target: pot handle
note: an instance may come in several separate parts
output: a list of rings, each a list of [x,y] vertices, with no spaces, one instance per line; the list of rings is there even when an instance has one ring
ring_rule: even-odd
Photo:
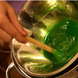
[[[14,68],[14,63],[12,62],[8,67],[6,71],[6,78],[11,78],[11,72]]]

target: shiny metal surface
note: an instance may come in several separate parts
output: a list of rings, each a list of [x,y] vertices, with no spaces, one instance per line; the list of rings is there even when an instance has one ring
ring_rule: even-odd
[[[12,62],[8,67],[6,71],[6,78],[11,78],[11,74],[10,74],[12,70],[14,67],[14,63]]]
[[[27,75],[35,77],[45,77],[43,78],[54,75],[60,72],[61,72],[72,64],[78,57],[78,53],[72,58],[69,60],[67,64],[66,64],[62,67],[58,68],[58,69],[53,71],[52,68],[53,70],[53,66],[52,62],[51,62],[43,56],[42,50],[38,47],[29,42],[25,44],[22,44],[17,41],[14,38],[12,41],[12,55],[13,61],[18,71],[20,71],[26,78],[26,74]],[[46,18],[42,18],[45,16],[42,15],[42,17],[41,16],[37,22],[36,20],[37,18],[34,19],[29,16],[33,14],[33,10],[34,8],[39,2],[39,1],[37,2],[36,0],[34,4],[32,4],[32,1],[31,0],[29,4],[28,1],[23,7],[19,13],[18,15],[18,19],[19,21],[26,30],[28,33],[28,35],[42,42],[42,41],[44,37],[50,29],[52,23],[54,24],[56,23],[56,19],[55,15],[56,16],[54,12],[51,12],[52,17],[50,18],[49,14]],[[35,5],[33,8],[32,5],[34,5],[35,3]]]
[[[73,68],[73,69],[66,73],[61,76],[55,78],[78,78],[78,65]]]
[[[14,59],[13,59],[16,63],[15,65],[17,69],[17,64],[20,70],[21,69],[23,73],[24,75],[24,73],[30,75],[30,76],[39,77],[46,77],[57,74],[58,73],[62,71],[72,64],[77,58],[78,57],[78,53],[64,66],[61,68],[55,71],[49,72],[48,71],[52,69],[52,63],[42,55],[42,53],[34,48],[31,43],[23,44],[22,44],[18,42],[14,39],[12,43],[12,50],[13,54],[12,52]],[[41,66],[48,65],[46,64],[50,64],[50,65],[49,69],[48,67],[43,69],[42,68]],[[40,69],[33,69],[37,66],[40,66]],[[42,71],[40,71],[41,68]],[[44,74],[43,72],[44,70]]]

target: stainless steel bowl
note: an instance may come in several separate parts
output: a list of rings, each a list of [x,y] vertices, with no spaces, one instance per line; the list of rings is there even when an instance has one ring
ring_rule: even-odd
[[[12,41],[12,55],[13,63],[8,67],[7,72],[6,74],[7,78],[9,78],[8,75],[10,73],[8,73],[11,68],[11,67],[15,66],[19,72],[27,78],[36,77],[40,77],[38,78],[42,77],[45,78],[59,73],[61,72],[71,65],[78,57],[78,53],[76,53],[70,60],[69,59],[67,63],[60,67],[60,64],[56,65],[58,67],[54,68],[53,67],[53,63],[47,59],[43,56],[41,48],[40,48],[29,42],[25,43],[27,44],[22,44],[17,41],[14,38]],[[37,5],[39,5],[41,3],[41,1],[28,1],[23,7],[21,10],[18,15],[18,19],[19,21],[27,32],[28,32],[28,36],[30,36],[42,42],[42,41],[44,38],[44,37],[50,29],[52,22],[53,24],[53,25],[59,20],[63,18],[58,19],[59,15],[60,16],[57,12],[57,9],[54,8],[58,5],[56,3],[54,4],[50,4],[50,2],[46,1],[42,1],[42,3],[43,5],[45,2],[45,9],[47,5],[47,7],[48,7],[45,12],[42,11],[44,11],[44,7],[41,4],[40,7],[41,5],[40,10],[41,8],[43,9],[39,11],[43,12],[40,14],[40,18],[38,13],[36,15],[33,11]],[[63,6],[64,9],[64,7],[66,2],[61,2]],[[71,16],[68,14],[72,12],[67,13],[68,11],[67,12],[65,12],[69,15],[64,17],[67,18],[68,16],[71,17],[72,15]],[[66,6],[72,6],[70,4]],[[73,9],[71,7],[69,8]],[[54,9],[51,8],[53,7]],[[38,8],[37,11],[38,12]]]

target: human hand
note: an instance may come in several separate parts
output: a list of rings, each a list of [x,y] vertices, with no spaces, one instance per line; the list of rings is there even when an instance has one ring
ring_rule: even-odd
[[[27,34],[25,30],[23,28],[19,22],[14,9],[8,2],[4,1],[0,1],[0,44],[3,44],[5,42],[9,42],[14,38],[18,41],[22,43],[26,43],[27,41],[24,36]]]

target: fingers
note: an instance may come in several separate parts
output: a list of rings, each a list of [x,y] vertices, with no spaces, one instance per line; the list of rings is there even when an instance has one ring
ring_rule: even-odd
[[[7,34],[4,30],[0,28],[0,38],[2,43],[2,41],[5,42],[10,42],[12,38],[9,34]]]
[[[16,13],[14,9],[15,8],[12,8],[8,3],[7,8],[8,6],[7,10],[8,16],[11,22],[19,31],[22,35],[26,35],[27,33],[26,32],[21,25],[18,20],[17,15],[16,17]]]
[[[22,34],[17,30],[13,24],[9,21],[7,16],[2,17],[4,18],[1,18],[1,22],[0,27],[13,38],[14,38],[18,41],[22,43],[26,43],[27,41],[23,35],[22,37]],[[5,18],[5,21],[4,19]],[[4,39],[4,38],[3,37],[3,39]]]
[[[24,30],[23,29],[23,28],[19,22],[18,20],[15,12],[11,5],[9,5],[6,1],[2,1],[0,4],[0,41],[1,43],[5,42],[9,42],[12,38],[14,38],[18,41],[22,43],[26,43],[27,41],[24,36],[26,35],[26,31]]]

